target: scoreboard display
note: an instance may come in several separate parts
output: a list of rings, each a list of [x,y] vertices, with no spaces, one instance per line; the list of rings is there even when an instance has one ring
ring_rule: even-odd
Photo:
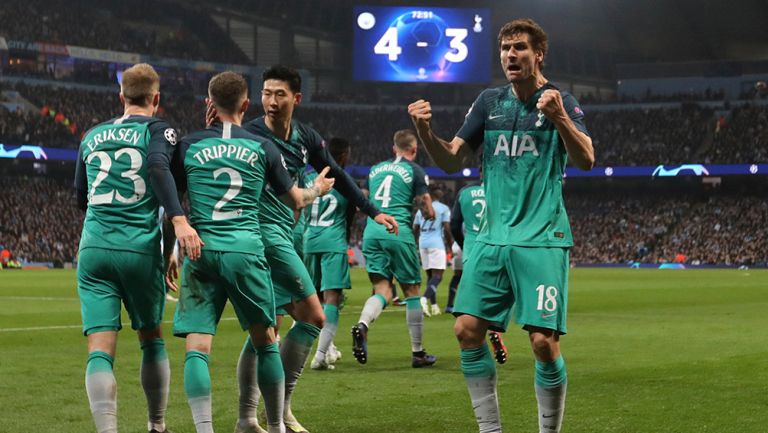
[[[409,82],[451,82],[486,83],[490,81],[491,46],[491,23],[489,10],[484,8],[403,7],[355,6],[353,13],[354,25],[353,76],[355,80]]]

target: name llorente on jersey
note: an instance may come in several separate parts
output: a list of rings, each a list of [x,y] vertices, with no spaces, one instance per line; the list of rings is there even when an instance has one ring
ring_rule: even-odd
[[[394,172],[402,178],[404,182],[409,183],[413,181],[412,175],[402,165],[396,164],[385,164],[372,170],[368,176],[373,177],[382,172]]]
[[[206,162],[225,157],[242,161],[251,166],[255,167],[258,160],[258,154],[252,152],[252,150],[238,145],[229,145],[219,144],[221,145],[212,146],[204,148],[199,151],[194,153],[193,157],[199,161],[203,166]]]
[[[502,153],[509,157],[519,157],[525,152],[531,152],[535,156],[539,156],[539,152],[537,148],[536,142],[534,137],[525,133],[521,136],[501,133],[498,138],[496,146],[493,155],[496,156]],[[509,139],[507,135],[510,135]]]
[[[92,137],[92,139],[87,142],[86,145],[91,151],[94,151],[98,145],[104,142],[120,142],[136,146],[140,140],[141,136],[138,131],[132,128],[111,128],[102,131]]]

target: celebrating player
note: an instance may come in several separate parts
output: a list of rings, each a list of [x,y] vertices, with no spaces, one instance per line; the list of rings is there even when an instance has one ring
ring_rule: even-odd
[[[447,253],[453,242],[450,227],[451,211],[446,205],[439,201],[443,195],[443,191],[438,187],[432,186],[429,193],[435,213],[435,219],[425,219],[419,210],[415,215],[414,222],[414,236],[419,247],[422,267],[426,272],[428,279],[427,288],[420,300],[422,309],[426,316],[439,315],[441,311],[437,303],[437,289],[442,279],[447,263]]]
[[[154,117],[160,102],[159,76],[149,64],[138,64],[124,71],[121,83],[120,100],[124,108],[123,116],[97,125],[85,134],[79,150],[75,182],[78,204],[86,213],[79,249],[78,273],[78,293],[80,298],[84,332],[88,341],[88,358],[86,370],[86,388],[91,409],[98,432],[117,432],[116,384],[113,368],[118,332],[121,328],[120,313],[122,300],[130,317],[132,328],[137,330],[142,351],[141,380],[147,400],[150,433],[164,432],[170,377],[169,364],[160,327],[164,310],[165,290],[157,206],[164,206],[180,244],[193,260],[200,255],[201,241],[194,229],[188,224],[177,195],[176,185],[170,170],[170,162],[175,151],[176,133],[167,123]]]
[[[259,225],[260,199],[266,186],[285,203],[295,209],[302,208],[329,191],[334,183],[333,179],[325,179],[328,168],[319,174],[312,188],[299,189],[286,171],[281,154],[269,139],[251,134],[240,127],[243,116],[249,105],[247,84],[243,77],[233,72],[224,72],[213,77],[209,84],[209,97],[216,109],[220,121],[201,131],[190,134],[182,139],[181,153],[190,199],[192,224],[201,234],[206,246],[197,262],[185,261],[181,295],[174,319],[174,335],[186,337],[186,354],[184,382],[197,433],[212,433],[211,386],[208,359],[214,334],[227,299],[232,303],[242,328],[248,330],[253,348],[258,355],[257,382],[264,396],[269,432],[283,432],[284,376],[274,332],[274,296]]]
[[[368,186],[373,195],[373,199],[379,207],[392,213],[400,221],[401,233],[397,237],[369,221],[363,233],[363,251],[370,280],[373,284],[374,294],[366,302],[356,325],[352,327],[353,353],[359,363],[364,364],[368,361],[367,335],[371,325],[375,321],[392,298],[390,283],[393,277],[398,280],[406,298],[406,317],[412,345],[412,368],[430,366],[436,362],[436,357],[427,354],[422,345],[423,317],[419,299],[421,276],[416,244],[410,228],[411,212],[414,200],[427,219],[435,219],[431,198],[427,192],[428,179],[421,167],[413,162],[417,153],[417,138],[411,130],[400,130],[395,133],[393,149],[396,157],[372,166],[368,178]]]
[[[282,202],[268,187],[262,196],[259,217],[267,260],[271,269],[276,305],[282,307],[296,322],[282,341],[280,351],[285,373],[285,426],[294,433],[307,431],[293,416],[291,408],[291,396],[303,369],[312,346],[324,324],[325,316],[312,282],[302,261],[293,247],[294,211]],[[329,177],[336,179],[335,189],[352,204],[390,232],[397,233],[399,225],[394,218],[379,211],[365,196],[353,180],[330,156],[325,142],[315,130],[293,118],[294,107],[301,102],[301,76],[294,69],[283,66],[274,66],[263,72],[262,106],[266,114],[243,125],[246,131],[272,139],[283,156],[289,173],[296,183],[308,164],[319,170],[330,166]],[[253,385],[256,356],[251,344],[246,340],[238,365],[238,382],[240,390],[239,422],[235,433],[248,433],[256,430],[242,429],[238,426],[255,421],[258,399],[258,388]],[[207,116],[209,120],[216,116],[215,107],[211,107]]]
[[[311,362],[311,368],[323,370],[333,368],[334,355],[327,357],[338,328],[340,302],[343,296],[343,289],[351,289],[349,260],[347,254],[349,234],[355,213],[355,206],[349,206],[347,199],[334,190],[317,200],[309,208],[304,247],[304,262],[317,290],[322,293],[324,313],[326,320],[320,334],[317,350]],[[338,138],[332,138],[328,144],[329,152],[342,169],[350,156],[351,147],[348,141]],[[308,175],[308,183],[313,183],[316,175],[312,173]]]
[[[562,195],[562,176],[568,155],[574,165],[588,170],[594,165],[594,150],[583,120],[584,115],[573,95],[560,90],[542,75],[542,66],[547,50],[547,34],[530,18],[505,23],[499,34],[500,62],[510,84],[482,92],[471,107],[462,127],[450,142],[436,136],[429,125],[432,115],[430,103],[421,99],[409,105],[408,109],[423,143],[437,165],[449,172],[456,172],[470,161],[473,151],[483,144],[484,188],[487,208],[480,232],[465,267],[454,310],[456,317],[455,332],[461,348],[461,365],[481,432],[500,432],[501,427],[496,390],[495,366],[484,340],[487,329],[505,330],[511,316],[528,331],[536,362],[535,380],[540,432],[559,432],[563,417],[567,380],[565,364],[560,351],[559,339],[566,331],[568,252],[573,243]]]
[[[448,303],[445,311],[453,312],[454,299],[463,273],[463,263],[470,258],[475,239],[479,233],[481,221],[486,209],[486,205],[484,189],[482,184],[471,184],[461,189],[458,193],[454,204],[451,222],[451,231],[455,240],[454,247],[454,276],[450,284]],[[506,362],[508,354],[502,338],[501,333],[491,330],[489,336],[496,361],[501,364]],[[482,178],[482,167],[480,173]]]

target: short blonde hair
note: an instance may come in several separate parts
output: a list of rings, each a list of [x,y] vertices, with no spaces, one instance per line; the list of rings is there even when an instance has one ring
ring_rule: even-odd
[[[241,74],[230,71],[225,71],[211,78],[209,82],[208,90],[209,94],[217,108],[226,114],[233,114],[237,113],[242,103],[248,96],[248,86],[246,81]]]
[[[160,84],[160,77],[151,65],[144,63],[139,63],[127,69],[123,72],[121,83],[121,92],[127,103],[131,105],[144,106],[150,106],[155,93],[159,92]]]
[[[393,138],[395,146],[402,151],[409,151],[417,145],[417,138],[415,134],[412,130],[408,129],[402,129],[404,130],[399,130],[395,133]]]

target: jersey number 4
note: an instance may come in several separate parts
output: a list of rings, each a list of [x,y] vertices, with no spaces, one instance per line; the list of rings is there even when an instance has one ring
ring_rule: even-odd
[[[94,205],[111,204],[115,200],[121,203],[128,204],[135,203],[142,199],[146,192],[146,182],[138,173],[142,166],[143,160],[141,153],[133,148],[122,148],[114,153],[114,159],[117,160],[126,154],[130,159],[130,168],[119,175],[122,177],[131,180],[133,184],[133,193],[126,197],[121,195],[119,191],[112,189],[107,192],[97,194],[95,190],[108,178],[113,161],[109,154],[104,151],[97,151],[90,154],[85,163],[91,164],[95,158],[99,160],[99,170],[90,190],[89,204]]]
[[[373,198],[381,202],[381,208],[387,208],[391,200],[391,188],[393,177],[393,175],[387,175],[377,189]]]

